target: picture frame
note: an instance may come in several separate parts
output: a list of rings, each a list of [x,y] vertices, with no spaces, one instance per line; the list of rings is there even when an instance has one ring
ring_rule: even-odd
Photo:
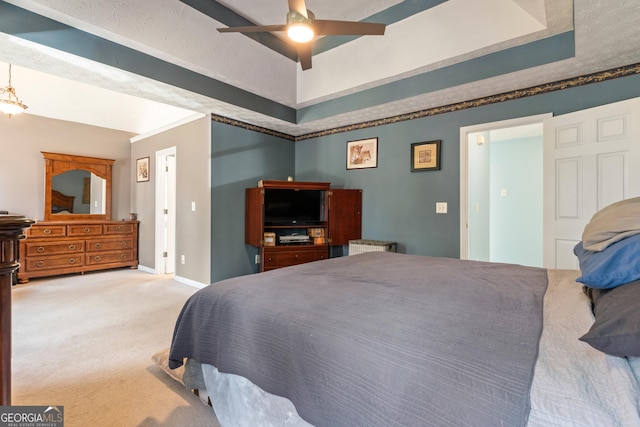
[[[144,182],[149,181],[150,177],[150,159],[151,158],[147,157],[137,159],[136,164],[136,182]]]
[[[83,180],[82,202],[82,204],[90,204],[91,200],[90,201],[91,195],[91,178],[86,176]]]
[[[346,147],[346,169],[349,170],[356,169],[377,168],[378,164],[378,138],[369,138],[360,140],[348,141]]]
[[[432,140],[434,141],[420,142],[411,144],[411,171],[413,172],[417,171],[440,170],[441,168],[440,160],[441,156],[441,140]]]

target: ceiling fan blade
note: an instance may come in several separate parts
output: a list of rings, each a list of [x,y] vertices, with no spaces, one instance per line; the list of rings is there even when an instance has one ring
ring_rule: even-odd
[[[222,33],[229,32],[241,32],[245,33],[250,32],[265,32],[286,31],[287,27],[286,25],[261,25],[259,26],[250,26],[234,27],[230,27],[218,28],[217,30]]]
[[[288,0],[289,8],[290,11],[298,13],[298,14],[304,16],[302,17],[308,18],[307,9],[305,2],[305,0]]]
[[[303,71],[311,68],[312,64],[311,43],[296,43],[296,48],[301,66]]]
[[[315,20],[314,24],[315,34],[318,35],[384,35],[386,24],[348,21],[324,20]]]

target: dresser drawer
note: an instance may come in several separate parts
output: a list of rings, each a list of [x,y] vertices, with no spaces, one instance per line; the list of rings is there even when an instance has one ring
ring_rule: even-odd
[[[316,260],[315,251],[308,251],[302,252],[284,252],[276,254],[277,265],[292,265],[314,261]]]
[[[52,237],[57,238],[66,236],[66,225],[40,225],[36,224],[26,231],[27,238],[32,237],[30,238]]]
[[[26,257],[35,256],[50,255],[74,253],[80,253],[84,252],[84,240],[58,242],[50,242],[44,241],[30,243],[27,239],[25,246],[26,250]]]
[[[294,265],[320,260],[328,258],[328,249],[313,249],[301,248],[297,250],[273,251],[265,251],[263,261],[264,265],[263,266],[264,269],[269,269]]]
[[[19,259],[20,265],[17,272],[18,283],[26,283],[32,278],[52,276],[61,274],[78,273],[124,267],[138,268],[138,221],[106,221],[83,219],[76,222],[46,221],[35,224],[26,239],[20,241]]]
[[[70,255],[55,256],[41,257],[30,257],[26,259],[25,266],[27,272],[30,272],[46,270],[50,270],[73,267],[82,266],[84,263],[84,254],[74,254]]]
[[[121,239],[101,240],[86,240],[86,252],[107,251],[121,250],[128,249],[132,249],[134,244],[133,238],[125,238]]]
[[[124,221],[121,225],[120,223],[114,224],[105,224],[103,227],[103,234],[107,235],[118,234],[130,234],[134,232],[134,224],[130,223],[124,223]]]
[[[91,265],[107,264],[123,262],[130,261],[134,261],[133,255],[133,251],[129,250],[125,250],[127,251],[109,252],[90,254],[86,254],[86,265],[90,266]]]
[[[102,235],[102,231],[103,227],[102,224],[76,224],[72,225],[67,225],[68,236],[98,236]]]

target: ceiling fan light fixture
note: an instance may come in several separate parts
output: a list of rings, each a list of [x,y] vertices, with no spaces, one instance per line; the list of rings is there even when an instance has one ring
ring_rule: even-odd
[[[0,89],[0,95],[4,95],[0,100],[0,111],[8,115],[9,119],[13,115],[23,113],[28,107],[24,104],[18,99],[14,89],[11,85],[11,64],[9,64],[9,84],[5,87]]]
[[[308,24],[304,23],[294,23],[288,25],[287,34],[290,39],[295,42],[301,43],[305,43],[311,41],[315,35],[313,30]]]
[[[313,28],[314,16],[311,11],[307,10],[307,16],[304,16],[294,11],[290,11],[287,15],[287,36],[293,41],[299,43],[305,43],[311,41],[315,35],[314,29]]]

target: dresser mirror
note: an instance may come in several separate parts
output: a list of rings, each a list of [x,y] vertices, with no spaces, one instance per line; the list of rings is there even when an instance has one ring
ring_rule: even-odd
[[[84,220],[111,220],[112,166],[115,160],[46,152],[42,152],[45,162],[45,197],[44,220],[59,220],[63,221]]]

